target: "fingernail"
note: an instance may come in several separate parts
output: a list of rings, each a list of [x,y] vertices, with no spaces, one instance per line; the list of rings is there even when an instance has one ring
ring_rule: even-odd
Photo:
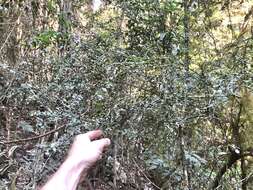
[[[110,145],[111,143],[110,139],[107,138],[106,141],[107,141],[107,145]]]

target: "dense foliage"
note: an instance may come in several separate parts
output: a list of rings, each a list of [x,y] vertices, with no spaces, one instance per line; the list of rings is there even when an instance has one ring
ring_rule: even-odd
[[[253,188],[253,82],[253,55],[253,4],[251,0],[238,1],[222,0],[127,0],[102,1],[96,0],[31,0],[1,0],[0,5],[0,164],[0,189],[33,189],[44,182],[57,168],[63,159],[74,136],[89,130],[100,128],[112,139],[112,146],[103,159],[91,172],[89,178],[80,182],[80,189],[180,189],[240,189],[244,190]]]

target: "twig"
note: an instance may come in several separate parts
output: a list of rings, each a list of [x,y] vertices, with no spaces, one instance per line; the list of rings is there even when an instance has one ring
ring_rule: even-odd
[[[147,176],[142,170],[133,158],[134,165],[135,164],[136,165],[138,169],[150,183],[158,189],[161,190],[161,188],[151,181]]]
[[[118,178],[117,171],[117,161],[118,147],[118,143],[116,139],[118,138],[115,138],[114,148],[113,163],[113,175],[114,173],[113,179],[114,189],[118,188],[117,187],[117,176]]]
[[[5,116],[6,120],[6,124],[7,136],[7,141],[11,140],[10,139],[11,131],[11,125],[10,127],[11,123],[11,117],[10,119],[11,115],[11,111],[9,108],[8,111],[7,111]],[[9,146],[7,144],[7,150],[9,150]]]
[[[39,135],[32,137],[24,139],[15,140],[11,141],[6,141],[0,142],[0,144],[9,145],[7,144],[20,143],[30,141],[38,139],[46,136],[56,132],[57,131],[58,131],[66,127],[66,125],[64,125],[62,126],[47,132],[45,134]]]
[[[12,29],[9,33],[4,42],[0,49],[0,55],[4,47],[8,41],[8,40],[10,37],[12,33],[16,27],[18,23],[19,17],[20,19],[21,13],[18,17],[18,18],[15,22],[15,24]]]

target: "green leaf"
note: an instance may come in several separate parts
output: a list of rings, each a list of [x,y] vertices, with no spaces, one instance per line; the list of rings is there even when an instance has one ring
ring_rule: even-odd
[[[25,121],[20,121],[18,125],[18,128],[20,128],[27,132],[34,132],[33,126],[32,126],[28,123]]]

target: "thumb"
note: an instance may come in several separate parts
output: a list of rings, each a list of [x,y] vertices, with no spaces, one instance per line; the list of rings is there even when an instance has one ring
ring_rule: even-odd
[[[110,139],[106,138],[104,138],[99,140],[93,141],[93,142],[95,146],[95,147],[99,149],[99,151],[103,152],[104,149],[108,147],[111,143]]]

